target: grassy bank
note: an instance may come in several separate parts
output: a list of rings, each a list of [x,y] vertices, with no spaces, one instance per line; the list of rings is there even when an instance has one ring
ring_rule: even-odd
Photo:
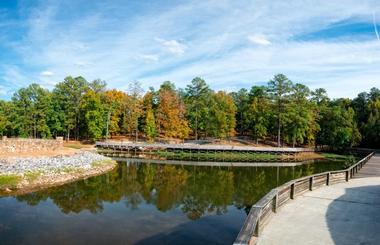
[[[284,155],[271,154],[267,153],[252,153],[246,154],[248,153],[230,152],[199,152],[195,153],[185,152],[172,152],[158,151],[153,153],[153,154],[166,159],[171,160],[177,160],[200,161],[225,161],[230,162],[234,161],[257,162],[266,162],[281,161],[292,160]]]

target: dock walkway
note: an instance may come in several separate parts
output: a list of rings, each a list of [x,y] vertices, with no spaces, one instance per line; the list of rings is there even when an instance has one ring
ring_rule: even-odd
[[[290,154],[308,152],[313,152],[316,150],[312,148],[299,148],[277,147],[262,147],[244,146],[222,145],[215,145],[207,144],[203,145],[197,144],[191,144],[187,143],[183,144],[173,144],[151,143],[132,143],[122,142],[111,141],[107,142],[96,142],[95,146],[98,148],[116,150],[124,151],[127,150],[131,150],[148,151],[158,149],[162,150],[181,151],[218,151],[241,152],[251,152],[274,153],[286,153]]]
[[[380,154],[375,154],[349,182],[345,182],[303,193],[285,205],[281,207],[268,223],[263,230],[257,240],[257,244],[261,245],[294,244],[308,244],[312,245],[317,244],[342,244],[346,245],[355,244],[380,244]]]

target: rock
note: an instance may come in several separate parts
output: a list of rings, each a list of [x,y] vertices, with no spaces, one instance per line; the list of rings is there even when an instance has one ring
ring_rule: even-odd
[[[0,172],[3,174],[23,174],[27,172],[35,172],[52,173],[59,172],[66,169],[84,169],[84,170],[92,168],[92,163],[96,161],[101,161],[109,159],[109,158],[103,156],[92,152],[83,151],[76,154],[69,156],[43,157],[36,158],[20,157],[16,157],[6,163],[0,159]]]

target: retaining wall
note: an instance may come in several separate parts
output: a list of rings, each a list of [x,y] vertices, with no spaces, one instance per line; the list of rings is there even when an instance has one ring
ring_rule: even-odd
[[[9,153],[21,153],[25,152],[44,151],[54,151],[62,148],[63,146],[63,138],[61,137],[57,137],[57,139],[47,140],[49,139],[30,139],[8,138],[3,138],[0,142],[0,154]]]

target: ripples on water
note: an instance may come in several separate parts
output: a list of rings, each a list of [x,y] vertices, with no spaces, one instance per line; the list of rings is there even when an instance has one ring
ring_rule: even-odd
[[[231,244],[239,231],[251,206],[271,189],[294,178],[328,170],[342,169],[344,162],[321,162],[292,167],[229,167],[185,166],[148,163],[136,163],[128,161],[119,163],[116,169],[106,174],[69,184],[21,196],[0,198],[0,244],[7,244],[202,244]]]

